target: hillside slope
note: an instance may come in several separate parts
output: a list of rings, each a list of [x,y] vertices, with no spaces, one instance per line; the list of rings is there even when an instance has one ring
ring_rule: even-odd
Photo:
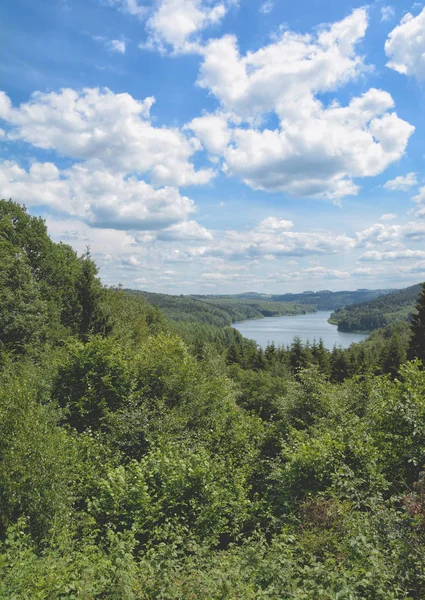
[[[126,293],[134,295],[142,295],[151,305],[161,309],[171,321],[197,323],[222,327],[228,326],[237,321],[267,317],[305,314],[322,310],[334,310],[351,304],[373,300],[391,290],[371,290],[339,291],[335,292],[324,290],[316,292],[290,293],[279,295],[270,295],[251,292],[233,295],[171,295],[126,289]]]
[[[409,322],[421,289],[419,284],[378,297],[372,301],[355,304],[338,309],[333,313],[328,321],[338,326],[338,330],[346,332],[369,332],[386,326],[391,323],[400,322]]]
[[[293,302],[274,302],[259,300],[247,300],[234,297],[196,296],[181,296],[130,290],[125,290],[128,294],[141,295],[152,305],[161,309],[164,314],[171,320],[181,322],[192,322],[221,327],[229,326],[234,322],[250,319],[255,319],[272,316],[278,316],[304,314],[315,311],[314,307]]]

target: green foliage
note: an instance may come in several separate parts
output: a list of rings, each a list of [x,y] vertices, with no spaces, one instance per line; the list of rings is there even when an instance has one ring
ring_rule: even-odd
[[[395,291],[389,294],[381,295],[377,298],[367,302],[353,304],[340,308],[333,312],[329,320],[332,323],[338,325],[338,330],[350,332],[368,332],[385,327],[391,323],[402,322],[408,322],[412,317],[413,310],[420,291],[420,285],[415,285],[404,289]]]
[[[68,245],[53,243],[49,237],[43,220],[29,215],[25,208],[11,201],[0,200],[0,289],[1,309],[6,313],[4,329],[0,327],[1,341],[13,350],[28,346],[29,337],[33,337],[35,342],[46,336],[46,322],[48,313],[49,328],[47,338],[54,342],[70,333],[79,335],[82,340],[92,333],[106,333],[108,329],[107,316],[103,309],[102,302],[104,291],[97,277],[97,269],[88,252],[80,258]]]
[[[236,318],[281,310],[310,310],[311,303],[343,303],[375,292],[308,293],[279,299],[248,294],[237,297],[180,297],[132,294],[115,289],[103,290],[90,254],[78,257],[70,247],[50,242],[43,222],[12,202],[0,202],[0,332],[2,344],[0,367],[0,598],[29,599],[144,600],[233,599],[422,600],[425,596],[425,374],[422,355],[424,291],[411,330],[406,323],[394,323],[351,348],[327,351],[321,341],[309,345],[296,339],[288,349],[270,344],[264,351],[226,325]],[[414,362],[405,362],[409,343]],[[158,309],[162,304],[170,321]]]
[[[412,322],[411,326],[412,332],[412,336],[409,348],[409,358],[419,358],[425,365],[425,282],[422,285],[422,290],[417,302],[415,311],[412,317]]]
[[[128,368],[122,348],[112,338],[104,339],[95,336],[86,343],[76,342],[70,345],[66,362],[60,368],[53,385],[52,396],[66,412],[68,422],[79,431],[83,431],[89,428],[95,430],[103,426],[109,413],[118,410],[125,402],[131,390],[131,381]]]
[[[186,323],[198,323],[204,325],[213,325],[217,327],[225,327],[234,322],[250,319],[274,316],[301,314],[315,311],[312,306],[301,306],[293,302],[274,302],[257,300],[253,301],[235,297],[195,296],[176,296],[126,290],[128,294],[144,297],[152,306],[159,307],[170,320]]]
[[[34,539],[38,542],[49,539],[68,523],[72,506],[72,490],[70,483],[75,468],[76,450],[73,441],[58,424],[61,415],[50,405],[44,404],[46,389],[45,381],[31,364],[24,363],[11,367],[6,367],[1,374],[0,401],[0,532],[4,532],[7,527],[14,524],[19,517],[24,519]]]
[[[27,347],[41,342],[47,333],[48,321],[48,305],[42,298],[39,286],[33,276],[25,254],[8,242],[0,241],[0,338],[1,350],[10,350],[20,353],[24,352]]]

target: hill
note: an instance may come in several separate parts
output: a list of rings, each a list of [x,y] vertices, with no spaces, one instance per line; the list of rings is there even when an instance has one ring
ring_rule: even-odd
[[[157,307],[172,321],[194,323],[224,327],[238,321],[267,317],[305,314],[322,310],[334,310],[351,304],[373,300],[391,290],[368,290],[344,291],[333,292],[328,290],[278,295],[271,295],[249,292],[233,295],[172,295],[127,289],[126,294],[143,296],[151,305]]]
[[[171,295],[131,290],[125,290],[128,294],[142,296],[152,305],[160,309],[171,321],[197,323],[222,327],[228,326],[235,322],[250,319],[256,319],[265,317],[304,314],[315,311],[314,307],[306,304],[302,305],[295,302],[273,302],[259,299],[249,300],[232,296],[185,296]]]
[[[338,330],[346,332],[370,332],[376,329],[384,327],[392,323],[401,322],[410,322],[421,288],[419,284],[412,286],[386,294],[368,302],[357,303],[346,307],[337,309],[330,317],[329,322],[338,326]]]
[[[225,300],[265,302],[270,303],[294,303],[299,305],[311,307],[315,310],[334,310],[351,304],[370,301],[384,294],[395,291],[391,289],[379,289],[375,290],[361,289],[351,291],[338,291],[334,292],[329,290],[309,291],[298,293],[272,294],[265,294],[254,292],[248,292],[232,295],[218,295],[214,296],[204,295],[196,295],[192,297],[210,302],[215,301],[221,302]]]
[[[318,310],[334,310],[351,304],[367,302],[373,300],[381,295],[393,291],[388,289],[378,290],[359,289],[354,291],[341,291],[333,292],[328,290],[318,291],[308,291],[297,294],[288,293],[283,295],[275,295],[270,298],[274,301],[287,302],[295,302],[304,305],[312,305]]]
[[[273,599],[418,600],[424,598],[425,517],[423,467],[425,463],[424,372],[422,346],[410,345],[406,323],[375,332],[365,343],[327,351],[321,343],[304,345],[296,339],[289,349],[270,346],[264,351],[229,327],[167,319],[140,294],[103,288],[90,254],[78,256],[71,247],[50,241],[43,220],[32,217],[20,205],[0,200],[0,599],[166,600]],[[224,301],[153,295],[178,316],[210,314],[231,318],[231,311],[247,306],[238,299]],[[425,313],[425,290],[420,303]]]

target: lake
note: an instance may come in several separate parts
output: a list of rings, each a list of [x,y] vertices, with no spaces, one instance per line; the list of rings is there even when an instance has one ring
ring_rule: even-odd
[[[245,321],[234,323],[233,327],[239,331],[244,337],[254,340],[263,348],[273,341],[278,346],[291,344],[294,337],[298,336],[304,342],[322,339],[326,348],[331,349],[336,345],[346,348],[353,343],[362,341],[367,335],[362,334],[338,332],[337,326],[329,324],[327,320],[332,312],[329,311],[320,311],[312,314],[276,317],[267,317],[262,319]]]

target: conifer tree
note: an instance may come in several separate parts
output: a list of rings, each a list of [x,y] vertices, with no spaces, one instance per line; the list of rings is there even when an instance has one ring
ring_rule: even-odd
[[[422,291],[418,299],[416,306],[416,312],[413,314],[411,327],[412,335],[409,348],[409,358],[412,359],[418,358],[425,363],[425,281],[422,285]]]
[[[388,348],[386,350],[383,360],[383,370],[385,373],[389,373],[392,377],[396,376],[401,365],[405,362],[406,356],[406,350],[401,338],[399,334],[396,331],[391,338]]]

